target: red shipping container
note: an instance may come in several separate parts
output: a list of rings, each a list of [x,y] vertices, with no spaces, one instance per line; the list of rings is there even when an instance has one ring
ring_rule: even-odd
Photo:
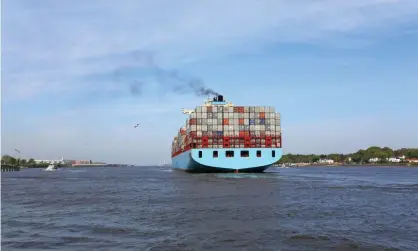
[[[239,121],[239,125],[244,125],[244,118],[240,118]]]
[[[229,119],[223,119],[223,125],[229,125]]]
[[[190,121],[190,125],[196,125],[197,123],[197,119],[193,118],[191,118]]]
[[[244,113],[245,110],[244,107],[240,107],[239,111],[240,113]]]
[[[259,118],[265,118],[265,112],[260,112],[259,114]]]

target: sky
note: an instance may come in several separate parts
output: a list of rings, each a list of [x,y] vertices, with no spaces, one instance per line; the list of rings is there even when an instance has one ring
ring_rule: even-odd
[[[40,159],[88,159],[110,163],[149,165],[170,161],[171,142],[187,119],[180,109],[201,106],[205,98],[190,92],[176,90],[187,81],[197,81],[221,94],[236,105],[274,106],[282,116],[283,153],[349,153],[375,145],[394,148],[418,147],[418,0],[231,0],[173,1],[151,0],[126,0],[122,1],[94,0],[87,1],[19,0],[2,0],[1,153],[15,155],[14,148],[20,149],[20,157]],[[140,127],[132,128],[135,123],[140,123]]]

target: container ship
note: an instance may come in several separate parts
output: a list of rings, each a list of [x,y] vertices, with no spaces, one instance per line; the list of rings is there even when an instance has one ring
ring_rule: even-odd
[[[212,99],[208,98],[202,106],[198,106],[193,110],[182,109],[182,113],[188,115],[185,125],[179,131],[172,143],[172,168],[189,172],[208,173],[213,172],[217,173],[230,172],[245,172],[258,173],[263,172],[282,157],[282,149],[280,113],[276,113],[274,107],[254,106],[235,106],[221,95],[217,95]]]

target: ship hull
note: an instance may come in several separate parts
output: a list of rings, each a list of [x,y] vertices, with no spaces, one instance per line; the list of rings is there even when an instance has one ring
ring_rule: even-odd
[[[247,173],[261,173],[270,167],[282,157],[282,148],[234,148],[230,149],[208,148],[204,149],[193,149],[179,154],[172,158],[172,168],[175,170],[180,170],[192,173],[228,173],[232,172]],[[230,154],[232,151],[235,157],[226,157],[227,150]],[[242,150],[246,152],[248,157],[241,157]],[[214,157],[213,152],[218,152],[217,157]],[[261,153],[262,154],[257,156],[257,153]]]

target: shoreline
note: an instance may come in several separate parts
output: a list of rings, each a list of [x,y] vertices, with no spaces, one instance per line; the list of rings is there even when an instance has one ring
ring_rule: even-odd
[[[385,163],[379,164],[333,164],[329,165],[319,164],[301,164],[303,163],[296,164],[296,162],[294,166],[286,165],[284,165],[288,168],[299,167],[403,167],[414,168],[418,168],[418,164],[383,164]],[[277,165],[274,167],[281,167],[281,165]]]

